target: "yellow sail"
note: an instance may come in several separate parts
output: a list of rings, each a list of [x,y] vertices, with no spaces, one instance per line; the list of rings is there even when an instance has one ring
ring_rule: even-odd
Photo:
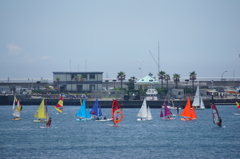
[[[34,117],[44,119],[46,119],[46,115],[45,108],[44,99],[42,99],[42,101],[39,107],[37,108],[39,109],[35,112]]]

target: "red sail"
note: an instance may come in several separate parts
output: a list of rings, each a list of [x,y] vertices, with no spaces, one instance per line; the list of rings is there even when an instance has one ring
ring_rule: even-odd
[[[221,126],[221,123],[218,111],[214,103],[212,103],[211,108],[212,106],[212,110],[213,122],[215,124]]]
[[[56,104],[55,109],[59,111],[61,113],[62,113],[63,107],[63,101],[64,97],[62,96],[61,95],[59,102]]]
[[[120,106],[117,100],[113,100],[112,103],[112,120],[114,117],[114,112],[118,109],[120,109]]]
[[[122,110],[117,100],[113,100],[112,105],[112,115],[113,123],[116,124],[122,121],[122,120],[124,116],[122,113]]]

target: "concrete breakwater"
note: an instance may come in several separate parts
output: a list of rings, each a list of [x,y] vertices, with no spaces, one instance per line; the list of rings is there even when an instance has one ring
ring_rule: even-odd
[[[133,100],[127,101],[123,100],[119,100],[119,104],[120,104],[122,108],[140,108],[142,104],[143,101],[141,100]],[[26,106],[29,105],[38,105],[41,103],[42,99],[37,99],[25,98],[27,97],[23,95],[21,96],[17,96],[22,105]],[[235,100],[233,99],[214,99],[214,103],[217,105],[235,105]],[[0,96],[0,105],[12,105],[13,103],[13,95],[10,95],[6,96]],[[80,106],[80,99],[64,99],[64,106]],[[111,108],[112,104],[112,99],[99,99],[99,104],[101,107],[102,108]],[[151,107],[149,108],[160,108],[163,104],[165,100],[163,99],[164,100],[151,101],[147,101],[147,105]],[[49,98],[45,98],[45,100],[47,103],[47,105],[55,105],[58,103],[59,99]],[[179,106],[183,108],[185,105],[187,100],[185,99],[181,100],[178,100],[174,101],[175,106]],[[95,101],[95,99],[87,99],[87,101],[86,102],[89,107],[92,107]],[[210,99],[206,99],[205,101],[204,99],[204,105],[205,103],[206,108],[210,108],[211,101]]]

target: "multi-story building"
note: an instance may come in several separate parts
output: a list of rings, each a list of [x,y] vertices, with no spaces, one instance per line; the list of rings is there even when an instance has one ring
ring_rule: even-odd
[[[93,90],[102,90],[103,72],[53,72],[53,82],[55,86],[59,87],[60,91],[79,92],[90,92]],[[84,78],[84,80],[83,81],[77,80],[74,79],[76,78],[73,78],[77,76],[83,76]],[[59,80],[59,81],[57,80],[58,78]]]

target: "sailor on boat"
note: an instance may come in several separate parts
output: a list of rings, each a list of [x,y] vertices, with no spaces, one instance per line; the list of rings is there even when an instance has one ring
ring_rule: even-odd
[[[219,127],[222,127],[222,120],[220,116],[219,118],[219,125],[218,123]]]
[[[50,117],[46,124],[46,127],[50,127],[51,123],[51,119]]]

